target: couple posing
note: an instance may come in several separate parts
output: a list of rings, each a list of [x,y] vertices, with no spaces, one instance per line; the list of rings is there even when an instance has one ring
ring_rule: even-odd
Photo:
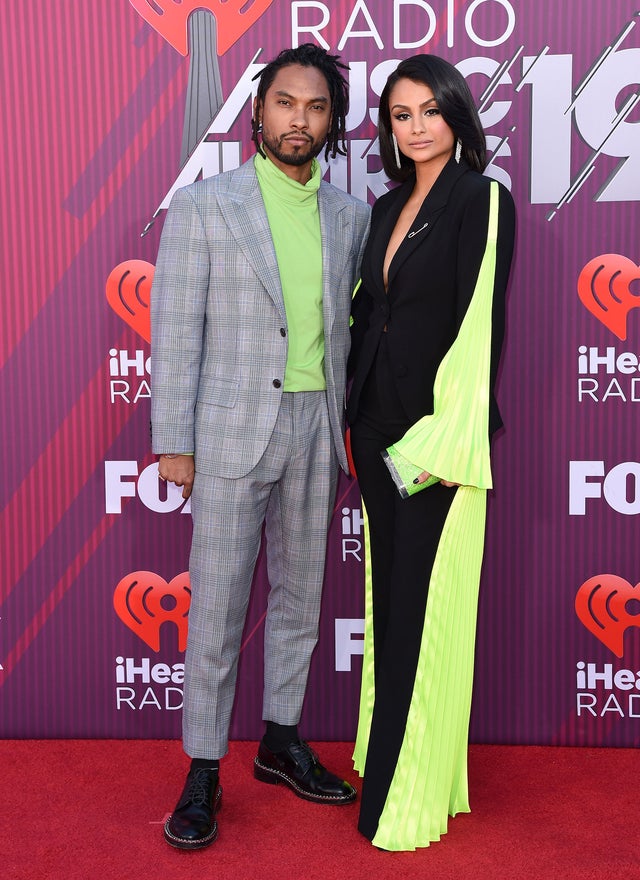
[[[312,653],[317,640],[327,532],[332,512],[339,465],[349,472],[342,430],[348,359],[353,382],[348,408],[354,458],[363,495],[372,577],[367,585],[363,694],[354,761],[364,779],[359,828],[377,847],[393,850],[426,846],[445,832],[447,816],[467,809],[466,755],[477,594],[482,554],[486,490],[490,487],[489,438],[500,422],[492,391],[503,336],[504,296],[513,246],[514,206],[506,189],[484,177],[485,140],[469,90],[456,68],[431,55],[402,61],[381,95],[379,133],[384,171],[401,184],[376,202],[371,218],[368,206],[323,181],[316,156],[344,154],[348,93],[343,64],[316,45],[282,51],[260,74],[251,127],[257,154],[238,169],[178,190],[165,220],[152,291],[153,439],[161,479],[175,482],[192,501],[193,533],[190,560],[192,594],[185,668],[183,746],[192,760],[184,790],[164,830],[166,842],[183,850],[202,849],[215,841],[221,796],[220,760],[226,754],[240,643],[264,523],[270,589],[265,629],[263,716],[266,728],[253,766],[256,780],[287,785],[299,798],[335,806],[355,801],[356,789],[329,771],[297,732]]]

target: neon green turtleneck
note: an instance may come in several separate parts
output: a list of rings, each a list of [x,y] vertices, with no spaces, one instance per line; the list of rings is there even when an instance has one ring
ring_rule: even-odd
[[[321,179],[321,171],[317,160],[313,161],[311,178],[305,186],[290,178],[271,161],[258,155],[253,159],[270,226],[279,269],[287,319],[288,353],[283,389],[287,391],[325,390],[326,385],[324,371],[324,336],[322,290],[322,245],[317,195]]]

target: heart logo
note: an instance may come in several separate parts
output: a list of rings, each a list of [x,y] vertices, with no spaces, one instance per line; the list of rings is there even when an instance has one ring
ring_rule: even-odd
[[[640,288],[636,294],[631,289],[631,284],[640,280],[640,267],[631,260],[619,254],[604,254],[593,259],[587,263],[580,273],[577,284],[579,298],[585,307],[622,341],[627,339],[627,316],[631,310],[640,306]]]
[[[142,260],[131,260],[121,263],[112,270],[106,282],[106,297],[113,310],[147,342],[151,341],[150,300],[151,287],[155,268],[152,264]]]
[[[191,596],[190,581],[188,571],[178,575],[169,582],[156,573],[148,571],[136,571],[125,576],[117,585],[114,592],[114,608],[120,619],[129,628],[156,653],[160,651],[160,629],[163,624],[170,623],[178,628],[178,650],[184,652],[186,648],[189,609]]]
[[[576,597],[575,608],[578,617],[584,626],[618,657],[622,657],[624,652],[624,632],[631,626],[640,627],[640,582],[634,586],[623,578],[612,574],[603,574],[591,578],[581,585]]]
[[[129,0],[132,6],[168,43],[185,57],[189,52],[188,39],[188,18],[195,9],[206,9],[215,15],[217,26],[217,54],[221,56],[245,33],[253,26],[274,0]]]

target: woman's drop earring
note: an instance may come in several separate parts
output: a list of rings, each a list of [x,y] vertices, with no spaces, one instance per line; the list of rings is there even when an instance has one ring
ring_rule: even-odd
[[[455,156],[455,160],[459,165],[460,161],[462,152],[462,144],[460,139],[458,138],[456,141]]]
[[[402,169],[400,156],[397,139],[395,133],[392,132],[392,139],[395,157],[396,164],[398,169]]]

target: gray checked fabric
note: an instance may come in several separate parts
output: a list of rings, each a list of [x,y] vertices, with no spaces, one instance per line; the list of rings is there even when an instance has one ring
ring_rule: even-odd
[[[267,560],[270,589],[265,630],[265,669],[263,718],[283,724],[297,724],[301,712],[311,655],[317,640],[327,534],[337,482],[337,462],[330,432],[324,391],[284,393],[273,436],[261,460],[247,477],[235,480],[196,474],[192,506],[194,525],[190,564],[192,592],[185,674],[183,737],[185,750],[191,757],[218,758],[226,754],[229,722],[234,696],[238,656],[255,563],[260,546],[262,525],[266,518]]]

